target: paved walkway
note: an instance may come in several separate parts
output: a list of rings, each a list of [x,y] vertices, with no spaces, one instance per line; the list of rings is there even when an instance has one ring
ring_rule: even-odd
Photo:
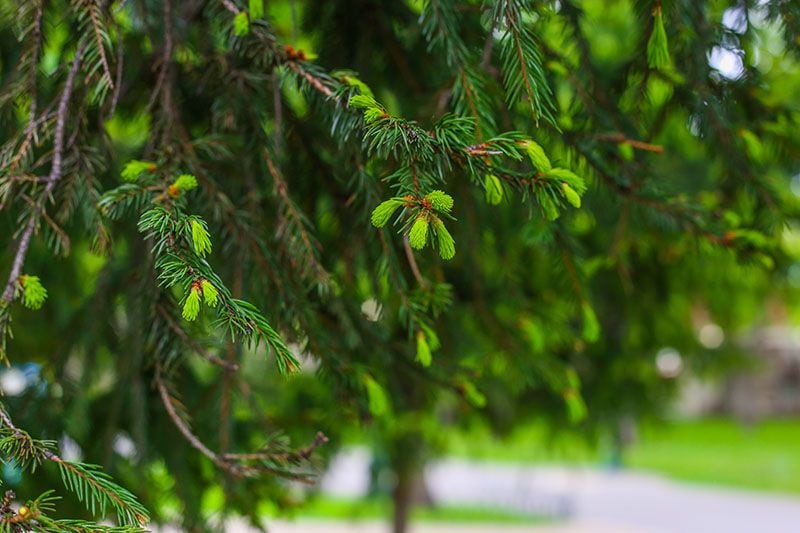
[[[800,533],[800,498],[674,482],[658,476],[628,471],[609,472],[597,469],[482,463],[450,459],[432,464],[426,471],[426,483],[435,501],[442,504],[479,506],[485,508],[497,508],[552,517],[552,523],[531,525],[483,524],[478,525],[429,523],[412,525],[411,533],[766,533]],[[321,481],[321,490],[333,497],[357,498],[365,494],[368,486],[369,454],[365,449],[352,449],[337,457]],[[387,522],[372,521],[352,523],[304,519],[295,522],[277,521],[269,524],[270,533],[388,533]],[[234,520],[225,527],[226,533],[249,533],[254,530]]]
[[[449,459],[432,464],[426,471],[426,483],[435,501],[445,504],[491,507],[551,516],[564,525],[522,528],[526,531],[649,533],[800,533],[800,498],[690,484],[672,481],[659,476],[627,471],[606,471],[597,469],[544,466],[524,466]],[[359,497],[365,493],[368,479],[369,453],[363,449],[353,449],[335,459],[322,482],[322,490],[331,495],[342,497]],[[503,531],[518,531],[503,525]]]

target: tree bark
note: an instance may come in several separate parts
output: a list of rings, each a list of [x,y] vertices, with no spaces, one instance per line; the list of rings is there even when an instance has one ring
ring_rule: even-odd
[[[413,486],[413,472],[409,470],[396,471],[397,481],[393,493],[393,525],[392,529],[393,533],[406,533],[408,528],[408,523],[412,504]]]

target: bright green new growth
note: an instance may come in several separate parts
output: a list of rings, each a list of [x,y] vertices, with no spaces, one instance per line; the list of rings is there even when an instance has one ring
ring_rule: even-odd
[[[341,80],[348,85],[358,88],[361,94],[371,97],[373,97],[372,91],[367,84],[355,76],[351,74],[346,74],[341,76]]]
[[[398,207],[402,206],[404,202],[402,199],[392,198],[381,203],[374,209],[371,215],[371,223],[376,227],[380,228],[386,225],[389,219]]]
[[[236,14],[233,20],[234,28],[234,34],[239,37],[241,37],[248,34],[250,30],[250,25],[248,15],[246,11],[241,11]]]
[[[414,222],[409,232],[409,242],[412,248],[420,250],[425,246],[427,239],[429,223],[424,215],[418,217]]]
[[[495,175],[490,173],[485,176],[484,187],[485,185],[485,197],[487,202],[491,205],[497,205],[501,203],[504,195],[502,184],[499,178]]]
[[[663,18],[662,9],[658,6],[653,13],[653,29],[647,45],[647,53],[648,65],[654,69],[662,69],[670,66],[670,59],[667,38]]]
[[[586,190],[586,185],[583,179],[570,170],[561,168],[553,168],[546,172],[543,177],[557,180],[568,185],[581,196]]]
[[[216,307],[218,300],[218,290],[209,281],[204,279],[201,283],[201,287],[205,303],[211,307]]]
[[[480,391],[477,388],[472,382],[466,381],[461,384],[461,389],[464,395],[469,402],[475,406],[480,408],[485,406],[487,401],[486,396]]]
[[[600,333],[600,326],[595,313],[591,305],[587,302],[581,303],[583,319],[583,325],[582,338],[588,342],[595,342],[599,339]]]
[[[191,220],[191,233],[194,250],[199,256],[204,256],[211,251],[212,247],[209,234],[205,226],[205,223],[197,220]]]
[[[367,124],[370,124],[384,117],[386,113],[382,106],[370,95],[364,94],[350,96],[349,103],[350,107],[364,110],[364,119]]]
[[[581,208],[581,197],[571,186],[566,183],[562,183],[562,190],[567,201],[576,208]]]
[[[195,189],[198,185],[197,179],[193,175],[187,174],[181,174],[175,181],[172,185],[176,191],[185,192]]]
[[[194,321],[198,316],[200,309],[200,289],[194,286],[190,290],[183,307],[182,312],[183,318],[188,321]]]
[[[153,172],[157,169],[157,165],[154,163],[149,161],[135,160],[130,160],[124,167],[121,173],[121,176],[124,181],[132,182],[137,180],[144,172]]]
[[[367,392],[369,410],[373,416],[381,416],[389,413],[391,409],[391,405],[384,389],[373,377],[366,373],[363,377],[364,384]]]
[[[434,190],[427,194],[425,198],[430,202],[432,208],[440,212],[446,213],[450,213],[454,205],[454,200],[450,195],[440,190]]]
[[[571,424],[576,424],[585,419],[588,414],[588,410],[584,400],[577,389],[570,388],[564,391],[563,396],[567,409],[568,417]]]
[[[521,141],[520,143],[525,150],[534,167],[535,167],[541,172],[545,173],[551,170],[552,166],[549,159],[540,145],[534,141],[529,139],[530,140]]]
[[[47,291],[42,285],[38,276],[23,275],[19,277],[19,282],[22,287],[22,296],[21,300],[23,305],[28,308],[36,310],[41,308],[47,297]]]
[[[372,95],[364,94],[352,95],[349,101],[350,107],[357,109],[368,109],[377,107],[381,107],[379,105]]]
[[[253,20],[258,19],[264,16],[264,5],[263,0],[249,0],[248,8],[250,19]]]
[[[426,334],[422,331],[418,331],[416,335],[417,344],[416,351],[416,357],[417,359],[423,367],[429,367],[432,361],[432,356],[431,349],[427,341]]]
[[[451,260],[455,255],[455,244],[454,240],[442,221],[437,218],[434,222],[434,229],[436,234],[438,246],[438,250],[441,258],[445,260]]]

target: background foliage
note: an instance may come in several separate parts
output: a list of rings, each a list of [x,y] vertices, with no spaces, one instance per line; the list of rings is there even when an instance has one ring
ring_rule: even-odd
[[[798,171],[799,6],[787,0],[766,1],[406,1],[33,0],[0,2],[0,131],[0,218],[8,276],[0,310],[3,356],[27,377],[25,392],[6,398],[1,450],[18,462],[4,470],[23,499],[62,485],[50,454],[71,452],[85,475],[65,483],[80,495],[35,509],[40,522],[51,516],[99,517],[122,488],[85,492],[80,480],[108,479],[79,459],[101,464],[138,499],[156,521],[180,521],[188,531],[211,530],[224,514],[241,513],[258,522],[265,505],[291,508],[304,494],[285,478],[307,480],[353,426],[387,456],[395,475],[396,530],[403,529],[416,473],[427,457],[442,450],[441,426],[484,416],[501,433],[525,418],[543,418],[551,429],[570,426],[589,435],[617,434],[620,420],[657,415],[675,386],[652,365],[655,352],[668,345],[687,355],[691,371],[710,374],[732,363],[735,350],[730,342],[712,350],[697,343],[696,331],[711,322],[728,331],[769,319],[762,302],[794,294],[789,274],[798,254],[792,174]],[[26,434],[59,442],[35,444],[36,472],[19,473]],[[4,524],[36,524],[10,507],[2,511]]]

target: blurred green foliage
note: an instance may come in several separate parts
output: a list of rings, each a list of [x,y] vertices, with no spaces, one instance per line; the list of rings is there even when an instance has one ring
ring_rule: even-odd
[[[795,319],[800,273],[798,229],[800,136],[798,5],[780,0],[752,5],[731,1],[467,1],[280,0],[264,2],[263,18],[251,2],[91,2],[50,0],[38,20],[37,3],[0,3],[0,139],[0,233],[5,241],[1,264],[11,266],[25,221],[39,221],[23,274],[39,277],[49,296],[38,312],[3,303],[3,325],[15,334],[7,346],[10,362],[40,364],[42,385],[5,401],[18,423],[43,438],[74,440],[85,458],[104,465],[149,507],[157,521],[180,521],[188,531],[208,531],[211,513],[239,513],[258,523],[264,506],[290,510],[303,502],[307,491],[278,477],[238,478],[217,467],[180,433],[152,384],[163,366],[194,434],[219,454],[255,451],[283,431],[299,450],[321,430],[332,440],[313,454],[323,463],[347,434],[356,433],[387,457],[399,480],[396,503],[426,460],[454,446],[446,431],[479,418],[501,435],[530,420],[596,440],[616,438],[621,420],[660,418],[679,382],[660,374],[653,359],[664,346],[680,352],[686,373],[713,377],[742,362],[734,339],[750,326]],[[298,373],[280,376],[272,353],[236,342],[204,306],[191,324],[179,318],[186,289],[158,287],[151,243],[135,228],[142,211],[160,202],[202,217],[208,226],[208,264],[234,295],[255,305],[302,362]],[[404,246],[411,215],[431,216],[423,194],[439,188],[454,198],[453,218],[445,223],[455,242],[456,255]],[[76,50],[83,46],[87,57],[69,107],[63,176],[49,199],[41,194],[53,158],[54,108]],[[370,214],[383,200],[410,195],[415,199],[381,230],[370,225]],[[23,479],[20,493],[57,486],[57,473],[44,469]],[[169,186],[183,173],[195,175],[199,185],[172,202]],[[713,322],[726,333],[720,346],[702,346],[697,332]],[[31,110],[44,115],[35,140],[24,146]],[[131,160],[153,161],[126,184],[122,177]],[[666,33],[648,50],[659,5]],[[57,507],[70,515],[84,515],[81,504],[67,499]],[[240,365],[236,372],[218,364],[219,358]],[[29,29],[41,21],[41,43]],[[132,442],[133,453],[121,453],[120,442]],[[530,154],[531,139],[545,155]]]

